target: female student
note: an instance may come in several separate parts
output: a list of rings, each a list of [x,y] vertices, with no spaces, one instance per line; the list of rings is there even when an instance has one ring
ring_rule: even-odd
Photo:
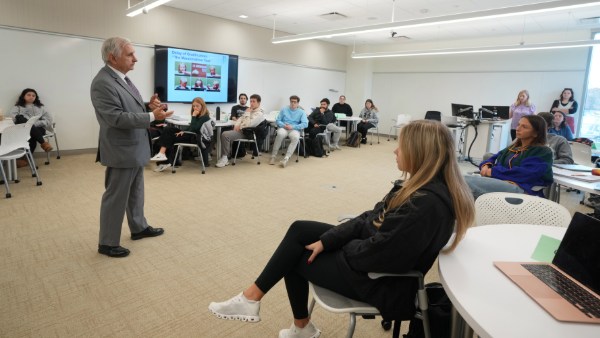
[[[474,219],[474,208],[472,196],[460,173],[454,152],[454,143],[448,128],[436,121],[412,121],[401,129],[398,146],[395,151],[397,167],[405,181],[396,181],[393,187],[374,208],[351,220],[337,226],[311,221],[297,221],[293,223],[277,249],[255,282],[238,295],[224,302],[212,302],[208,309],[219,318],[255,322],[260,320],[259,311],[261,299],[275,284],[284,279],[294,318],[291,328],[280,331],[279,337],[318,337],[321,333],[310,320],[307,307],[308,299],[308,281],[329,289],[348,297],[369,303],[378,308],[384,318],[392,319],[412,315],[416,285],[408,281],[388,279],[372,280],[367,276],[368,272],[404,273],[412,269],[426,273],[455,230],[456,236],[447,250],[453,251]]]
[[[573,141],[573,135],[570,127],[566,125],[566,115],[561,111],[554,111],[554,116],[552,125],[548,125],[548,132],[552,134],[559,135],[565,137],[569,141]]]
[[[511,126],[511,132],[510,130],[512,140],[515,140],[516,136],[516,129],[520,119],[524,116],[531,115],[535,113],[536,109],[535,105],[530,102],[529,92],[526,90],[521,90],[518,94],[516,101],[510,106],[509,111],[509,118],[512,119]]]
[[[32,117],[36,116],[40,116],[39,120],[35,122],[30,131],[29,147],[33,154],[37,144],[38,142],[42,149],[46,152],[53,150],[52,146],[43,138],[47,130],[52,130],[52,126],[53,122],[52,117],[41,102],[37,93],[34,89],[26,88],[21,93],[13,108],[9,111],[9,115],[15,124],[24,123]],[[17,159],[17,167],[23,167],[28,165],[28,162],[24,159]]]
[[[493,192],[503,192],[526,193],[532,195],[543,196],[543,188],[550,185],[553,181],[552,167],[553,157],[552,150],[547,146],[546,133],[547,135],[546,123],[543,118],[536,115],[528,115],[520,118],[516,131],[516,140],[510,145],[480,164],[480,176],[469,175],[465,176],[466,181],[473,193],[475,200],[484,193]]]
[[[151,158],[151,161],[169,161],[169,163],[161,164],[154,171],[163,171],[171,166],[173,162],[173,158],[167,158],[166,153],[169,149],[171,154],[175,143],[187,143],[196,142],[195,139],[196,135],[193,135],[185,133],[179,129],[172,127],[165,127],[157,142],[161,145],[160,150],[155,156]],[[191,115],[191,122],[188,131],[192,132],[198,135],[203,124],[211,119],[204,100],[199,97],[195,97],[192,102]],[[206,166],[208,160],[207,156],[203,156]]]
[[[572,132],[576,131],[574,128],[575,126],[573,114],[577,113],[578,107],[578,103],[574,99],[574,94],[572,88],[564,88],[558,100],[554,100],[550,111],[553,113],[557,112],[561,112],[565,114],[565,123],[570,127]]]
[[[357,125],[357,129],[360,133],[362,138],[361,141],[362,145],[367,143],[367,134],[369,129],[377,126],[378,122],[378,110],[371,99],[366,99],[364,108],[361,111],[359,115],[361,121]]]

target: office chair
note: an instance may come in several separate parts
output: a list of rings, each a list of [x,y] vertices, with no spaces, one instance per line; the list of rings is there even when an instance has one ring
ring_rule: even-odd
[[[442,122],[441,121],[441,112],[437,111],[427,111],[424,118],[426,120],[434,120]]]
[[[60,159],[60,152],[57,135],[56,130],[56,126],[55,128],[56,123],[52,123],[51,130],[52,131],[46,130],[46,134],[42,137],[48,142],[50,138],[54,139],[54,142],[56,147],[57,159]],[[45,163],[43,164],[48,165],[50,164],[50,152],[46,153],[47,158]]]
[[[514,193],[495,192],[481,195],[475,202],[476,216],[476,225],[501,224],[523,224],[546,225],[563,227],[567,227],[571,220],[571,214],[564,206],[546,199],[540,197]]]
[[[310,292],[313,297],[309,307],[309,315],[313,312],[315,303],[317,303],[326,310],[335,313],[347,313],[350,315],[348,331],[346,337],[351,338],[354,332],[356,323],[356,316],[374,316],[379,315],[379,311],[374,307],[369,304],[348,298],[332,291],[309,282],[309,288]],[[410,271],[403,274],[368,273],[369,278],[376,279],[384,277],[389,278],[416,278],[418,285],[416,297],[417,310],[414,316],[422,320],[424,332],[426,338],[431,338],[428,310],[428,298],[425,287],[423,274],[419,271]],[[394,324],[393,337],[399,337],[401,320],[394,320]],[[383,321],[381,325],[385,325]]]

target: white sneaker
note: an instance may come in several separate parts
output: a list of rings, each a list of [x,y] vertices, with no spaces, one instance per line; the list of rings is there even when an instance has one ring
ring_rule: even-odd
[[[273,156],[270,158],[269,165],[275,165],[276,160],[275,156]]]
[[[289,159],[288,157],[284,157],[279,163],[282,168],[285,168],[287,165]]]
[[[171,164],[169,163],[165,164],[161,164],[154,169],[155,172],[161,172],[171,167]]]
[[[217,167],[221,168],[226,166],[229,165],[229,161],[227,157],[228,156],[222,156],[220,160],[216,163],[216,167]]]
[[[314,326],[311,321],[303,328],[298,328],[292,323],[290,329],[284,329],[279,332],[279,338],[315,338],[320,337],[321,331]]]
[[[167,161],[167,158],[165,154],[161,153],[158,153],[149,160],[154,161]]]
[[[232,320],[238,320],[246,322],[259,322],[260,320],[259,312],[260,308],[260,301],[253,301],[249,300],[241,293],[236,296],[224,302],[211,302],[208,308],[210,312],[217,316],[218,318]]]
[[[337,150],[342,150],[342,148],[338,145],[340,144],[337,144],[333,145],[333,148]]]

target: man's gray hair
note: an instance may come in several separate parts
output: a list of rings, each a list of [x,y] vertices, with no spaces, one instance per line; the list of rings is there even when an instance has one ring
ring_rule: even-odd
[[[107,39],[106,39],[102,45],[101,51],[102,55],[102,59],[106,65],[109,60],[109,54],[113,54],[116,57],[120,57],[122,53],[123,48],[127,45],[131,44],[130,40],[126,38],[118,37],[112,37]]]

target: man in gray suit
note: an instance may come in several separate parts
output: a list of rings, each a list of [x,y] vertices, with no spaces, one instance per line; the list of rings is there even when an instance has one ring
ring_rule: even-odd
[[[106,65],[98,72],[91,85],[91,99],[100,128],[99,139],[98,158],[102,165],[106,166],[105,179],[105,191],[102,197],[100,213],[99,253],[112,257],[126,257],[130,251],[120,246],[120,238],[123,219],[126,212],[132,240],[158,236],[164,233],[163,229],[149,226],[144,216],[144,166],[150,159],[150,145],[148,135],[149,124],[155,120],[162,120],[171,115],[173,111],[165,112],[161,107],[161,103],[156,94],[151,99],[148,105],[152,112],[147,112],[144,102],[137,89],[125,74],[132,69],[137,61],[134,48],[128,39],[116,37],[107,39],[102,46],[102,58]]]

